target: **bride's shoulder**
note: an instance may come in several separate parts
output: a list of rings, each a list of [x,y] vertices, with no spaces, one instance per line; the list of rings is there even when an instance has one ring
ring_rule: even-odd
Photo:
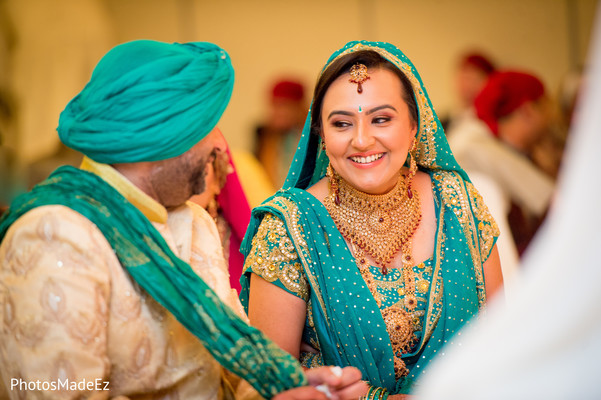
[[[422,186],[427,186],[431,185],[432,181],[430,173],[425,171],[417,171],[416,175],[415,175],[414,179],[417,185]]]
[[[305,190],[315,197],[321,202],[322,202],[329,193],[329,188],[328,179],[329,178],[325,177],[320,180],[310,187]]]

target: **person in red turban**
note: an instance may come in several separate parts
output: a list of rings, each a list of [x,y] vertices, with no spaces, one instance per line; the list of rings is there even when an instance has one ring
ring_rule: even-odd
[[[499,247],[503,268],[508,269],[517,266],[518,257],[526,248],[545,214],[554,189],[554,180],[536,165],[530,157],[537,144],[550,128],[552,120],[551,108],[542,81],[534,75],[519,71],[497,71],[492,74],[482,90],[474,100],[475,115],[462,121],[449,136],[449,142],[455,157],[468,174],[486,201],[501,229]],[[509,279],[506,288],[511,289],[511,283]]]
[[[493,74],[474,102],[477,116],[488,125],[492,133],[511,146],[520,151],[528,153],[533,145],[547,129],[550,120],[548,104],[545,94],[545,88],[540,79],[533,75],[527,73],[515,71],[504,71]]]

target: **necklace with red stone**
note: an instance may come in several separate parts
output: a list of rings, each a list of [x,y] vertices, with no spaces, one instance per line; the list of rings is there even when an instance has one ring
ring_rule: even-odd
[[[402,254],[404,271],[407,264],[412,264],[412,238],[416,231],[421,220],[421,211],[419,193],[411,190],[413,174],[400,174],[394,188],[387,193],[380,195],[369,194],[358,190],[349,184],[336,173],[330,165],[328,169],[330,188],[330,193],[324,200],[324,205],[331,216],[338,229],[348,242],[353,243],[373,259],[384,275],[388,273],[388,267],[400,250]]]

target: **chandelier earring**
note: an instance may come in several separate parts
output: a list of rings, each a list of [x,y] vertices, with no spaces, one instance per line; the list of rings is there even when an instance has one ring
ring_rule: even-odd
[[[413,144],[408,154],[409,164],[409,172],[407,176],[407,194],[410,200],[413,196],[412,187],[413,176],[414,177],[418,169],[417,163],[416,158],[417,160],[416,153],[416,144],[418,140],[414,139]]]
[[[335,173],[331,164],[332,163],[329,163],[327,169],[326,176],[328,177],[329,181],[330,193],[332,194],[334,201],[336,205],[340,205],[339,189],[338,180],[338,179]]]

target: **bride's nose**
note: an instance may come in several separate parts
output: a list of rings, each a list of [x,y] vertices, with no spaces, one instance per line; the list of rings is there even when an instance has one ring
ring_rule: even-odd
[[[356,129],[354,130],[351,145],[357,149],[360,150],[368,149],[376,141],[372,134],[367,123],[361,121],[357,125]]]

